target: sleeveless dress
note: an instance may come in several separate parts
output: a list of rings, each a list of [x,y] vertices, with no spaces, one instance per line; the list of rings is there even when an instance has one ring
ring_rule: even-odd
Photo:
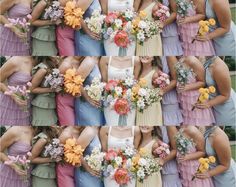
[[[108,12],[118,11],[118,12],[127,10],[125,9],[129,9],[133,10],[134,0],[108,0]],[[105,52],[106,56],[119,56],[119,48],[114,42],[109,39],[105,40],[104,39],[104,44]],[[134,39],[129,45],[126,50],[126,55],[124,56],[134,56],[135,54],[136,42]]]
[[[182,44],[182,47],[184,52],[184,56],[192,56],[190,55],[199,56],[211,56],[215,54],[215,53],[212,41],[211,40],[204,42],[198,41],[196,40],[192,43],[193,40],[196,36],[198,32],[199,26],[198,22],[195,22],[191,23],[187,23],[182,25],[178,25],[178,30],[180,35],[180,39]],[[196,15],[196,11],[192,4],[192,6],[188,9],[188,15],[186,15],[190,17]]]
[[[76,187],[103,187],[103,183],[101,179],[102,178],[99,178],[90,174],[89,172],[85,171],[85,170],[82,166],[77,168],[76,167],[75,173]],[[98,136],[96,135],[94,138],[86,148],[83,155],[84,155],[84,157],[91,154],[92,153],[93,149],[98,147],[101,148],[101,146],[100,141]]]
[[[3,56],[25,56],[30,55],[30,44],[29,46],[30,40],[30,33],[28,33],[27,39],[27,43],[25,42],[21,39],[13,32],[8,28],[1,24],[0,25],[0,54]],[[7,13],[8,17],[8,18],[12,18],[16,19],[18,18],[22,19],[27,17],[28,14],[31,14],[32,10],[31,7],[25,5],[21,3],[17,4],[16,4],[9,9]]]
[[[53,187],[57,187],[56,181],[55,162],[48,162],[50,163],[39,164],[35,164],[32,171],[31,170],[32,180],[32,187],[46,187],[44,186]],[[47,135],[43,133],[40,133],[34,137],[32,141],[34,145],[39,139],[47,139]],[[40,157],[44,158],[45,157],[43,153],[44,153],[45,149],[43,149],[40,155]]]
[[[147,125],[148,126],[161,126],[163,125],[162,118],[162,113],[161,104],[160,102],[156,102],[146,108],[143,112],[144,113],[137,111],[136,120],[136,124],[139,126]],[[155,72],[154,68],[153,70],[148,73],[145,77],[143,77],[147,82],[147,87],[153,89],[155,89],[152,84],[152,77]]]
[[[181,113],[178,102],[176,89],[173,89],[163,95],[162,102],[162,106],[163,124],[166,126],[179,126],[183,121],[182,113]],[[162,71],[170,76],[170,71],[167,62],[166,57],[161,57],[162,65]]]
[[[180,182],[179,174],[177,166],[177,163],[175,159],[172,159],[164,164],[161,171],[162,185],[162,187],[182,187],[181,180]],[[170,143],[168,136],[166,127],[162,126],[164,127],[160,127],[162,135],[162,141],[167,144],[171,144]]]
[[[161,34],[162,42],[163,52],[164,56],[168,56],[172,55],[179,56],[183,55],[183,52],[179,38],[178,32],[177,30],[177,26],[176,22],[173,22],[173,23],[166,25],[163,29],[163,30]],[[163,5],[167,6],[167,7],[171,6],[169,4],[169,0],[162,0]],[[174,44],[176,45],[173,45]]]
[[[162,43],[160,33],[154,36],[153,36],[146,41],[144,41],[143,45],[141,45],[138,43],[137,42],[136,55],[139,56],[162,56],[163,52],[162,51]],[[154,21],[154,20],[152,16],[152,10],[156,3],[157,2],[152,2],[151,4],[146,7],[143,11],[146,12],[147,16],[147,19]]]
[[[36,94],[34,98],[31,103],[32,105],[32,125],[35,126],[49,126],[54,125],[57,123],[56,106],[55,97],[55,93],[44,93],[42,94]],[[40,69],[48,69],[48,68],[44,63],[40,63],[32,69],[32,73],[33,75]],[[44,78],[40,86],[41,87],[45,87],[44,84],[45,78]]]
[[[75,45],[76,49],[75,50],[76,55],[85,56],[104,56],[105,54],[104,48],[102,40],[95,40],[93,39],[82,30],[84,29],[82,29],[78,31],[75,31]],[[94,10],[101,10],[101,6],[99,0],[93,0],[93,1],[86,11],[85,12],[83,17],[84,19],[89,18],[91,17]]]
[[[3,94],[5,93],[0,92],[0,126],[5,126],[3,125],[12,126],[17,126],[30,125],[30,99],[28,102],[27,110],[21,107],[17,104],[15,102],[10,96]],[[10,77],[9,76],[7,81],[9,86],[15,86],[20,85],[18,86],[23,86],[27,84],[27,82],[30,82],[32,78],[30,74],[23,72],[18,71],[18,72],[13,73]]]
[[[28,182],[24,181],[12,168],[2,163],[0,165],[0,175],[1,187],[29,187],[31,186],[30,181],[30,171],[28,171]],[[20,141],[18,141],[14,143],[8,148],[8,155],[15,156],[19,155],[20,156],[25,156],[31,149],[31,145],[27,143]]]
[[[151,176],[147,176],[149,177],[145,179],[143,183],[140,183],[138,180],[137,183],[136,187],[154,187],[163,186],[162,184],[162,180],[160,172],[155,172],[157,173],[153,173]],[[155,142],[155,140],[153,140],[148,143],[148,144],[143,147],[144,148],[147,150],[149,155],[152,155],[152,147]]]
[[[111,135],[112,127],[109,127],[108,136],[108,140],[107,146],[108,144],[108,150],[112,148],[112,149],[116,149],[120,148],[121,149],[126,149],[124,148],[129,147],[133,148],[134,146],[134,132],[135,128],[133,125],[131,128],[131,135],[130,137],[122,138],[118,138],[114,136]],[[104,177],[104,187],[120,187],[120,185],[116,183],[117,182],[110,177],[106,177],[105,179]],[[124,187],[135,187],[135,183],[136,183],[135,179],[133,179]]]
[[[127,68],[120,69],[120,68],[113,67],[111,64],[112,60],[112,57],[109,58],[108,69],[108,81],[111,80],[122,80],[124,79],[128,76],[133,76],[134,72],[134,57],[132,57],[132,66]],[[106,122],[106,125],[113,126],[117,126],[119,123],[119,114],[116,113],[115,110],[111,109],[108,105],[108,107],[104,107],[104,114]],[[133,109],[127,114],[127,125],[130,126],[134,126],[135,124],[135,119],[136,111],[137,110]]]
[[[64,164],[58,163],[56,166],[56,174],[57,186],[60,187],[75,187],[74,168],[75,167],[67,163],[62,163]]]
[[[213,112],[216,122],[215,124],[217,125],[232,126],[236,126],[236,115],[235,117],[236,109],[236,95],[235,91],[231,88],[231,92],[230,97],[228,100],[223,103],[212,107],[213,108]],[[210,59],[204,64],[206,75],[205,80],[206,78],[206,86],[213,86],[216,88],[216,92],[215,93],[210,95],[210,99],[212,99],[217,96],[220,95],[219,90],[217,87],[217,85],[211,74],[209,66],[215,62],[215,57],[214,57]]]
[[[231,161],[229,169],[220,174],[217,175],[212,177],[213,183],[214,183],[214,187],[230,187],[235,186],[236,182],[236,165],[235,161],[231,158]],[[217,157],[217,155],[210,142],[209,137],[217,127],[212,127],[208,129],[207,129],[205,133],[204,132],[205,142],[205,148],[207,156],[213,156],[216,158],[216,162],[213,164],[209,165],[210,169],[212,169],[219,165],[219,161]]]
[[[224,34],[224,35],[213,39],[213,43],[215,50],[217,56],[235,56],[236,50],[236,27],[235,23],[231,20],[230,27],[230,31]],[[214,18],[216,22],[216,27],[220,27],[220,24],[215,13],[210,4],[209,0],[205,0],[206,4],[206,17],[207,19],[212,18]],[[211,30],[213,31],[215,28]]]
[[[76,125],[83,126],[100,126],[104,125],[104,115],[102,110],[93,106],[81,96],[82,97],[77,97],[75,100],[75,111],[76,117],[75,115],[76,121]],[[87,77],[84,82],[84,88],[86,85],[90,85],[95,77],[97,77],[101,78],[101,76],[98,65],[96,64],[91,72]]]

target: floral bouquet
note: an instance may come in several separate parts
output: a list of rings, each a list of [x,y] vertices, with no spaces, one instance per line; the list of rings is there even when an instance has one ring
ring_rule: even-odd
[[[183,64],[179,62],[180,63],[176,63],[175,68],[177,76],[177,82],[181,85],[186,85],[188,81],[188,77],[191,72],[191,70],[190,70],[185,67],[184,66]]]
[[[209,164],[211,164],[215,163],[216,160],[214,156],[210,156],[207,158],[201,158],[198,160],[199,164],[199,166],[196,173],[205,173],[209,168]],[[192,181],[197,177],[193,176]]]
[[[67,2],[65,7],[64,8],[64,18],[65,24],[73,28],[73,29],[80,28],[81,26],[81,22],[83,18],[84,11],[81,8],[77,7],[76,2],[77,1],[73,0]]]
[[[155,10],[153,10],[152,14],[154,18],[162,22],[162,23],[166,21],[165,20],[169,17],[170,17],[170,13],[169,11],[170,11],[168,7],[160,3],[157,4],[157,9]]]
[[[51,89],[61,88],[63,84],[64,79],[63,74],[60,73],[59,69],[55,68],[51,70],[53,71],[45,77],[44,86],[50,86]]]
[[[158,79],[157,77],[154,81],[153,79],[153,84],[157,85],[160,89],[164,89],[166,87],[170,84],[169,75],[165,73],[161,72],[163,71],[158,71]]]
[[[177,8],[177,12],[178,16],[183,17],[187,16],[188,12],[188,9],[193,5],[188,1],[190,0],[176,0]]]
[[[45,10],[44,19],[50,19],[52,21],[57,21],[59,19],[63,18],[64,14],[64,8],[61,6],[59,1],[52,1],[52,2]]]
[[[76,75],[76,69],[74,68],[72,69],[68,69],[65,74],[64,77],[64,88],[66,92],[73,95],[73,96],[80,95],[81,93],[81,88],[83,85],[84,79],[82,79],[80,75]]]
[[[153,151],[159,158],[164,159],[170,154],[169,145],[159,140],[158,143],[159,147],[158,147]]]
[[[67,139],[65,144],[64,147],[64,160],[68,163],[74,166],[82,165],[81,164],[81,158],[83,155],[84,148],[83,150],[82,147],[77,143],[75,138],[70,138],[68,139]]]
[[[45,145],[44,156],[49,157],[54,160],[59,161],[61,161],[63,158],[64,151],[64,147],[63,144],[61,144],[59,139],[58,138],[54,138],[53,140],[52,138],[52,142],[46,146]]]

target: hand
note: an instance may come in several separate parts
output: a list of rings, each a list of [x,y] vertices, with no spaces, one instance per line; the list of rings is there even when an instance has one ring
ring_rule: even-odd
[[[27,100],[23,100],[16,95],[14,94],[12,95],[11,96],[11,97],[16,103],[18,105],[22,107],[23,107],[27,106],[28,102],[27,104]]]
[[[55,92],[58,93],[63,90],[62,89],[61,87],[60,87],[58,87],[52,90]]]
[[[178,85],[177,88],[177,92],[180,93],[187,91],[186,89],[186,85]]]
[[[189,21],[188,17],[182,17],[177,20],[178,25],[180,25],[184,24],[189,23]]]
[[[86,163],[83,167],[84,167],[84,169],[92,175],[98,177],[102,176],[101,175],[101,173],[92,169],[91,170],[91,166],[90,168]]]
[[[196,172],[195,177],[201,179],[205,179],[210,178],[210,175],[208,171],[204,172],[206,173],[197,173]]]
[[[197,35],[194,39],[198,41],[205,42],[205,41],[209,41],[210,39],[208,35],[204,35],[204,36]]]
[[[20,176],[26,176],[27,175],[27,171],[21,169],[16,165],[14,164],[11,166],[16,173]]]
[[[195,106],[195,108],[202,109],[206,109],[211,107],[208,102],[204,102],[206,103],[197,103],[193,106]]]
[[[159,165],[162,166],[166,163],[165,162],[163,159],[159,159]]]
[[[21,39],[26,39],[27,37],[27,33],[24,33],[20,31],[17,27],[13,26],[11,28],[12,32],[14,32],[17,36],[18,37]]]
[[[88,96],[87,98],[86,96],[86,100],[93,106],[97,108],[100,108],[101,106],[101,105],[100,101],[97,101],[93,99]]]
[[[180,155],[177,157],[177,161],[180,163],[188,160],[188,155]]]
[[[61,19],[57,19],[57,20],[52,22],[53,24],[58,25],[62,23],[62,20]]]
[[[91,37],[92,39],[97,40],[101,40],[102,39],[101,35],[91,31],[91,30],[87,28],[86,30],[85,28],[85,33]]]

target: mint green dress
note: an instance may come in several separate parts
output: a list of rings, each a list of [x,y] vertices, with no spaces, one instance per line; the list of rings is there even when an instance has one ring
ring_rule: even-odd
[[[32,105],[32,126],[49,126],[54,125],[57,123],[56,104],[55,97],[55,93],[45,93],[41,94],[35,94],[33,99],[31,103]],[[32,69],[32,73],[33,75],[40,69],[48,69],[47,65],[43,64],[45,63],[40,63]],[[40,87],[46,87],[44,84],[45,79],[44,79],[41,84]]]
[[[32,187],[57,187],[56,181],[56,177],[55,164],[53,161],[52,163],[38,164],[34,166],[32,172],[31,170],[32,180]],[[47,139],[47,135],[43,133],[40,133],[34,137],[33,140],[33,144],[34,144],[40,139]],[[44,149],[41,153],[40,157],[44,157],[43,152],[44,154]]]

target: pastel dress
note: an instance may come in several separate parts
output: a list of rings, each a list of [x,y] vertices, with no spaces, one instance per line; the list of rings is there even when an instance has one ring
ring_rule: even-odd
[[[75,170],[74,166],[71,165],[67,163],[58,163],[56,166],[56,172],[57,186],[60,187],[75,187],[75,183],[74,170]]]
[[[35,94],[35,95],[31,103],[32,105],[32,125],[35,126],[49,126],[54,125],[57,123],[56,106],[55,97],[55,93],[51,93],[53,92],[49,93]],[[32,69],[33,76],[39,69],[48,69],[47,65],[43,64],[45,63],[40,63]],[[40,86],[41,87],[49,87],[44,85],[45,79],[46,78],[44,78]]]
[[[162,106],[163,124],[166,126],[179,126],[183,121],[183,119],[181,111],[179,106],[177,94],[176,89],[173,89],[168,92],[164,94],[162,99],[162,103],[161,108]],[[170,71],[167,62],[166,57],[161,57],[162,65],[162,71],[170,76]]]
[[[136,118],[136,125],[141,126],[147,125],[148,126],[159,126],[163,125],[162,116],[162,112],[161,105],[160,101],[158,102],[152,103],[151,105],[144,109],[144,111],[142,112],[137,111]],[[152,84],[152,79],[154,72],[155,74],[155,69],[152,69],[147,75],[143,77],[147,82],[147,87],[153,89],[155,89],[153,85]]]
[[[214,116],[216,121],[215,124],[215,125],[226,126],[236,126],[236,115],[235,117],[236,111],[236,95],[235,91],[231,88],[231,91],[229,99],[223,103],[212,107]],[[205,78],[206,80],[206,86],[209,87],[209,86],[213,86],[216,88],[216,92],[214,94],[210,94],[209,98],[212,99],[220,95],[219,89],[210,71],[210,65],[214,63],[216,57],[214,57],[210,59],[204,64],[206,74]]]
[[[163,52],[162,51],[162,43],[160,33],[158,34],[153,36],[145,41],[144,41],[143,45],[140,45],[137,41],[136,54],[138,56],[162,56]],[[157,2],[152,2],[151,4],[146,7],[143,11],[146,12],[147,16],[147,19],[151,20],[149,21],[154,21],[153,17],[152,16],[152,10],[156,3]]]
[[[82,166],[77,168],[76,167],[75,173],[76,187],[103,187],[103,182],[101,178],[91,175],[89,172],[85,171],[85,170]],[[101,148],[101,146],[100,141],[98,136],[96,135],[94,138],[86,148],[83,155],[84,155],[84,157],[91,154],[94,148]]]
[[[112,128],[113,127],[109,127],[107,143],[108,147],[107,146],[108,150],[111,149],[124,149],[128,147],[134,148],[134,132],[135,128],[136,127],[132,126],[129,131],[131,131],[131,136],[124,138],[119,138],[112,135],[111,136]],[[104,187],[121,187],[120,185],[116,183],[116,181],[111,177],[113,176],[107,176],[109,177],[104,177]],[[124,187],[135,187],[136,183],[136,181],[137,180],[133,179]]]
[[[29,46],[30,40],[30,34],[29,32],[26,40],[28,41],[26,42],[25,42],[21,39],[13,32],[8,28],[1,24],[0,25],[0,55],[5,56],[25,56],[30,55],[30,44]],[[7,15],[8,18],[15,19],[19,18],[21,19],[26,18],[28,14],[31,14],[32,10],[30,6],[22,3],[19,3],[14,5],[8,10]]]
[[[101,126],[105,124],[103,111],[99,108],[97,108],[92,105],[87,101],[85,100],[83,96],[79,97],[78,96],[75,100],[75,111],[76,117],[75,115],[76,121],[76,125],[85,126]],[[87,85],[91,85],[92,82],[95,77],[101,78],[101,76],[98,65],[96,64],[91,72],[87,77],[84,82],[83,86],[86,87]]]
[[[180,179],[178,170],[177,163],[175,159],[172,159],[164,164],[161,171],[162,187],[182,187],[182,185]],[[169,140],[166,127],[162,126],[161,128],[160,126],[162,137],[162,141],[167,144],[170,144],[170,140]]]
[[[199,97],[199,91],[197,90],[192,90],[188,91],[185,91],[181,93],[178,93],[178,99],[180,104],[180,108],[183,116],[183,125],[190,125],[203,126],[207,126],[211,125],[215,123],[215,119],[212,110],[212,108],[200,109],[196,108],[193,110],[192,110]],[[188,80],[187,84],[192,84],[196,82],[197,82],[195,74],[193,71],[186,67],[184,67],[188,69],[189,73],[187,78]],[[180,63],[182,62],[177,62]]]
[[[36,164],[33,166],[33,170],[31,171],[32,179],[32,187],[46,187],[44,186],[53,187],[57,187],[56,181],[55,162],[49,162],[51,163]],[[47,140],[48,139],[47,135],[43,133],[40,133],[33,138],[33,144],[35,144],[38,140],[43,139]],[[43,149],[40,155],[40,157],[44,158],[45,157],[44,154],[45,149]]]
[[[133,57],[132,56],[131,66],[126,68],[118,68],[111,65],[112,61],[112,57],[109,58],[108,67],[108,81],[111,80],[123,80],[128,77],[133,77],[134,71],[134,63],[135,58]],[[111,126],[115,126],[119,125],[119,114],[117,114],[115,110],[110,106],[104,106],[104,114],[106,122],[106,125]],[[135,125],[135,122],[136,110],[132,108],[126,116],[126,124],[120,124],[122,127],[122,125],[133,126]]]
[[[176,22],[174,21],[173,23],[169,24],[164,27],[162,32],[161,33],[162,42],[163,54],[165,56],[172,56],[170,55],[180,56],[183,54],[183,50],[180,42],[178,33],[177,26]],[[170,3],[168,2],[171,0],[162,0],[163,5],[170,7]]]
[[[31,35],[32,39],[32,55],[35,56],[56,56],[58,52],[56,46],[56,42],[55,25],[48,25],[44,26],[40,26],[36,27]],[[44,20],[44,18],[45,10],[41,15],[39,19]],[[39,1],[37,0],[36,0],[33,1],[35,7]],[[49,2],[47,1],[46,1],[47,3]]]
[[[161,173],[159,172],[155,172],[157,173],[154,173],[146,178],[145,179],[143,182],[143,183],[137,181],[137,183],[136,187],[155,187],[160,186],[160,187],[162,186],[162,182]],[[150,141],[147,145],[146,145],[142,148],[146,148],[144,149],[147,150],[147,155],[148,153],[151,157],[152,155],[152,147],[155,142],[155,140]]]
[[[215,54],[215,52],[212,41],[210,40],[209,40],[205,42],[194,40],[196,41],[192,42],[195,37],[196,37],[198,32],[199,26],[198,22],[191,22],[193,23],[188,23],[180,25],[178,25],[178,31],[180,36],[180,40],[182,44],[183,52],[184,52],[183,55],[186,56],[192,56],[190,55],[199,56],[211,56]],[[196,11],[194,7],[193,6],[195,5],[192,5],[192,6],[188,8],[188,12],[187,16],[190,17],[194,16],[196,15]],[[178,20],[178,15],[177,18]]]
[[[193,181],[192,179],[196,172],[199,166],[199,163],[197,159],[195,160],[189,160],[181,162],[178,162],[178,168],[180,175],[181,182],[183,187],[214,187],[213,180],[212,182],[212,178],[201,179],[195,178]],[[187,148],[187,154],[191,154],[197,152],[196,146],[194,142],[185,136],[182,137],[184,137],[183,141],[187,141],[190,142],[188,147]],[[177,151],[177,158],[182,155]],[[183,129],[179,129],[181,130],[177,133],[183,133]]]
[[[230,26],[230,30],[222,36],[212,39],[215,50],[217,56],[235,56],[236,50],[236,27],[235,23],[231,20]],[[206,4],[205,3],[206,13],[206,19],[214,18],[216,22],[216,27],[209,29],[212,31],[218,27],[220,27],[220,24],[217,18],[216,14],[212,8],[212,7],[209,0],[205,0]]]
[[[30,125],[30,114],[31,116],[30,100],[28,100],[28,104],[26,107],[22,107],[17,104],[10,96],[3,94],[5,93],[0,92],[0,126],[17,126]],[[24,72],[19,71],[12,74],[8,78],[7,82],[9,86],[19,86],[21,87],[26,86],[27,82],[30,82],[32,78],[30,74],[25,72]]]
[[[11,167],[3,163],[1,163],[0,166],[0,175],[1,187],[31,187],[30,178],[30,171],[28,171],[28,174],[25,181],[22,177],[17,174]],[[31,151],[31,145],[25,142],[21,141],[16,141],[18,142],[15,142],[9,147],[7,152],[9,156],[15,156],[19,155],[21,157],[26,156],[27,153]]]
[[[230,164],[230,165],[228,169],[222,173],[212,177],[213,183],[214,183],[214,187],[230,187],[235,186],[236,182],[236,164],[232,157],[231,159]],[[213,164],[211,164],[209,165],[210,169],[213,169],[219,165],[220,163],[216,153],[210,142],[209,138],[215,129],[216,128],[218,128],[215,125],[214,127],[208,128],[204,134],[205,140],[205,148],[207,156],[213,156],[216,158],[216,162]]]
[[[135,55],[136,43],[135,38],[134,36],[130,36],[131,41],[128,46],[129,47],[125,48],[125,51],[121,52],[119,47],[114,43],[112,39],[108,38],[109,39],[104,39],[104,44],[105,52],[106,56],[133,56]],[[107,1],[108,13],[115,11],[122,12],[123,12],[127,10],[128,9],[133,10],[134,0],[109,0]]]
[[[75,31],[75,48],[76,46],[75,53],[76,55],[85,56],[104,56],[105,54],[104,48],[102,40],[95,40],[93,39],[83,31],[83,29],[78,30],[80,31]],[[101,6],[99,0],[93,0],[91,4],[85,12],[83,17],[84,19],[89,18],[91,17],[94,10],[101,10]]]

